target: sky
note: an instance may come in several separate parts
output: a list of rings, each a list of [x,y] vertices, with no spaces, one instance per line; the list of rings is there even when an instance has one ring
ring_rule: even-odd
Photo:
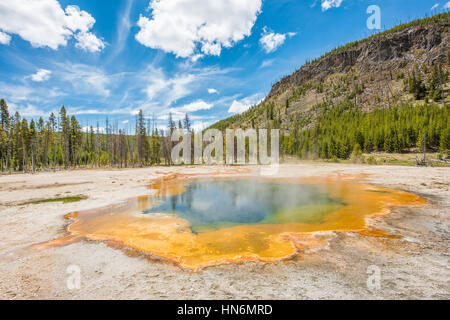
[[[176,121],[188,113],[196,129],[203,129],[219,120],[244,111],[264,98],[277,81],[301,67],[305,62],[320,56],[336,47],[408,21],[450,10],[450,1],[440,0],[151,0],[0,0],[0,97],[6,100],[12,112],[18,111],[27,118],[48,117],[51,112],[57,113],[63,104],[71,115],[76,115],[83,127],[103,125],[106,119],[122,128],[133,130],[137,113],[140,109],[162,129],[166,127],[169,112]],[[374,12],[366,12],[371,4],[380,7],[381,30],[369,29],[367,21]]]

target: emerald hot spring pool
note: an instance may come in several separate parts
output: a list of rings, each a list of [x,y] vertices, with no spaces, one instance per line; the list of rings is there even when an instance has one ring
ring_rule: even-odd
[[[424,199],[409,193],[352,181],[338,177],[314,177],[298,179],[290,178],[234,177],[191,177],[176,176],[153,181],[149,187],[149,194],[101,208],[69,213],[65,217],[72,220],[67,229],[69,235],[50,242],[49,245],[59,245],[85,239],[103,241],[121,247],[134,249],[138,252],[175,262],[184,269],[196,269],[217,264],[250,260],[272,262],[292,257],[309,246],[323,245],[321,235],[328,231],[359,232],[377,236],[381,233],[367,230],[367,218],[374,215],[387,213],[394,206],[424,203]]]
[[[332,198],[318,186],[303,184],[248,180],[200,180],[188,182],[183,193],[175,194],[169,194],[152,198],[148,203],[149,208],[141,212],[148,215],[174,212],[180,218],[188,220],[194,233],[202,232],[240,225],[302,223],[320,224],[326,216],[344,205],[341,201]]]

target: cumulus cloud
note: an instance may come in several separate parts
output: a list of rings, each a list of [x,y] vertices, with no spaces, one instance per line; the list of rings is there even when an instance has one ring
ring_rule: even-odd
[[[179,108],[176,109],[181,112],[185,112],[189,113],[190,112],[194,112],[202,110],[209,110],[214,106],[211,104],[207,103],[204,101],[200,99],[201,100],[198,100],[189,104],[187,104]]]
[[[75,37],[77,41],[76,47],[77,47],[86,51],[94,52],[98,52],[104,49],[105,45],[102,40],[96,37],[93,33],[88,32],[84,33],[83,32],[76,34]]]
[[[443,9],[450,9],[450,1],[448,1],[443,7]]]
[[[206,110],[210,110],[213,106],[213,104],[208,103],[200,99],[188,104],[177,107],[166,109],[159,113],[158,118],[161,120],[167,120],[169,117],[169,112],[172,116],[172,120],[176,121],[184,119],[186,114],[190,114],[189,116],[191,120],[201,120],[208,117],[198,115],[190,115],[198,111]]]
[[[234,100],[228,111],[230,113],[241,113],[249,109],[251,105],[245,103],[241,101]]]
[[[0,30],[4,34],[16,34],[26,41],[30,42],[33,47],[48,47],[55,50],[62,46],[66,46],[69,39],[74,37],[77,42],[77,47],[90,51],[95,52],[104,48],[104,44],[102,40],[98,38],[93,34],[89,32],[95,23],[95,19],[88,12],[81,10],[78,6],[68,5],[64,11],[57,0],[42,0],[38,1],[28,0],[2,0],[0,3]]]
[[[95,19],[91,15],[85,11],[80,10],[80,8],[76,6],[68,6],[65,10],[66,16],[65,21],[66,19],[66,24],[67,28],[74,32],[80,31],[84,33],[88,32],[92,28],[95,23]]]
[[[321,7],[322,7],[322,11],[326,11],[331,8],[335,7],[336,8],[340,7],[343,1],[344,0],[322,0]]]
[[[198,54],[219,56],[223,48],[230,48],[237,42],[250,35],[253,26],[261,10],[262,0],[151,0],[149,7],[152,13],[151,19],[141,15],[138,24],[140,30],[136,35],[136,40],[147,47],[173,53],[178,57],[202,57]]]
[[[49,80],[50,77],[52,72],[49,70],[43,69],[39,69],[36,74],[31,75],[31,80],[37,82],[41,82]]]
[[[266,52],[266,53],[270,53],[278,49],[285,41],[287,37],[292,37],[296,35],[296,33],[292,32],[291,32],[284,34],[276,33],[272,32],[268,32],[266,27],[264,27],[263,32],[263,33],[260,39],[260,43],[263,48]]]
[[[217,90],[213,88],[209,88],[208,91],[209,94],[219,94],[218,90]]]
[[[437,3],[431,7],[430,10],[432,11],[439,7],[439,4]]]
[[[11,37],[7,34],[3,32],[0,31],[0,44],[8,45],[10,43]]]
[[[234,100],[228,111],[230,113],[241,113],[246,111],[251,107],[257,104],[263,100],[261,99],[263,99],[261,94],[255,94],[253,95],[245,98],[241,100]]]

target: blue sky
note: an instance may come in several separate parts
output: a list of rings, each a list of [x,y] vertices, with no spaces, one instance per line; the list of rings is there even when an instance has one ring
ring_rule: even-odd
[[[197,128],[202,128],[245,109],[261,100],[270,90],[272,84],[299,68],[306,60],[315,58],[339,45],[368,36],[375,31],[367,28],[367,6],[377,5],[381,8],[381,29],[450,9],[448,0],[200,0],[109,0],[1,0],[0,5],[0,97],[6,99],[11,109],[29,117],[47,116],[51,112],[57,112],[63,104],[67,107],[70,114],[76,114],[83,126],[104,124],[106,118],[124,128],[133,128],[136,111],[142,109],[147,116],[155,116],[159,127],[166,127],[168,113],[172,112],[176,120],[188,112]]]

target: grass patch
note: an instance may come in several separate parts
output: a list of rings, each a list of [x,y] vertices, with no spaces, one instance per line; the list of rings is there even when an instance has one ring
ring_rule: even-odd
[[[389,165],[408,166],[415,166],[416,164],[416,162],[402,159],[394,158],[390,158],[392,159],[385,159],[381,161],[381,164]]]
[[[44,199],[40,200],[32,201],[19,204],[22,205],[27,205],[32,204],[34,205],[46,203],[63,202],[64,204],[69,203],[78,202],[84,200],[85,200],[89,197],[82,195],[78,196],[73,196],[57,198]]]
[[[450,167],[450,163],[441,162],[431,161],[430,164],[431,167]]]

